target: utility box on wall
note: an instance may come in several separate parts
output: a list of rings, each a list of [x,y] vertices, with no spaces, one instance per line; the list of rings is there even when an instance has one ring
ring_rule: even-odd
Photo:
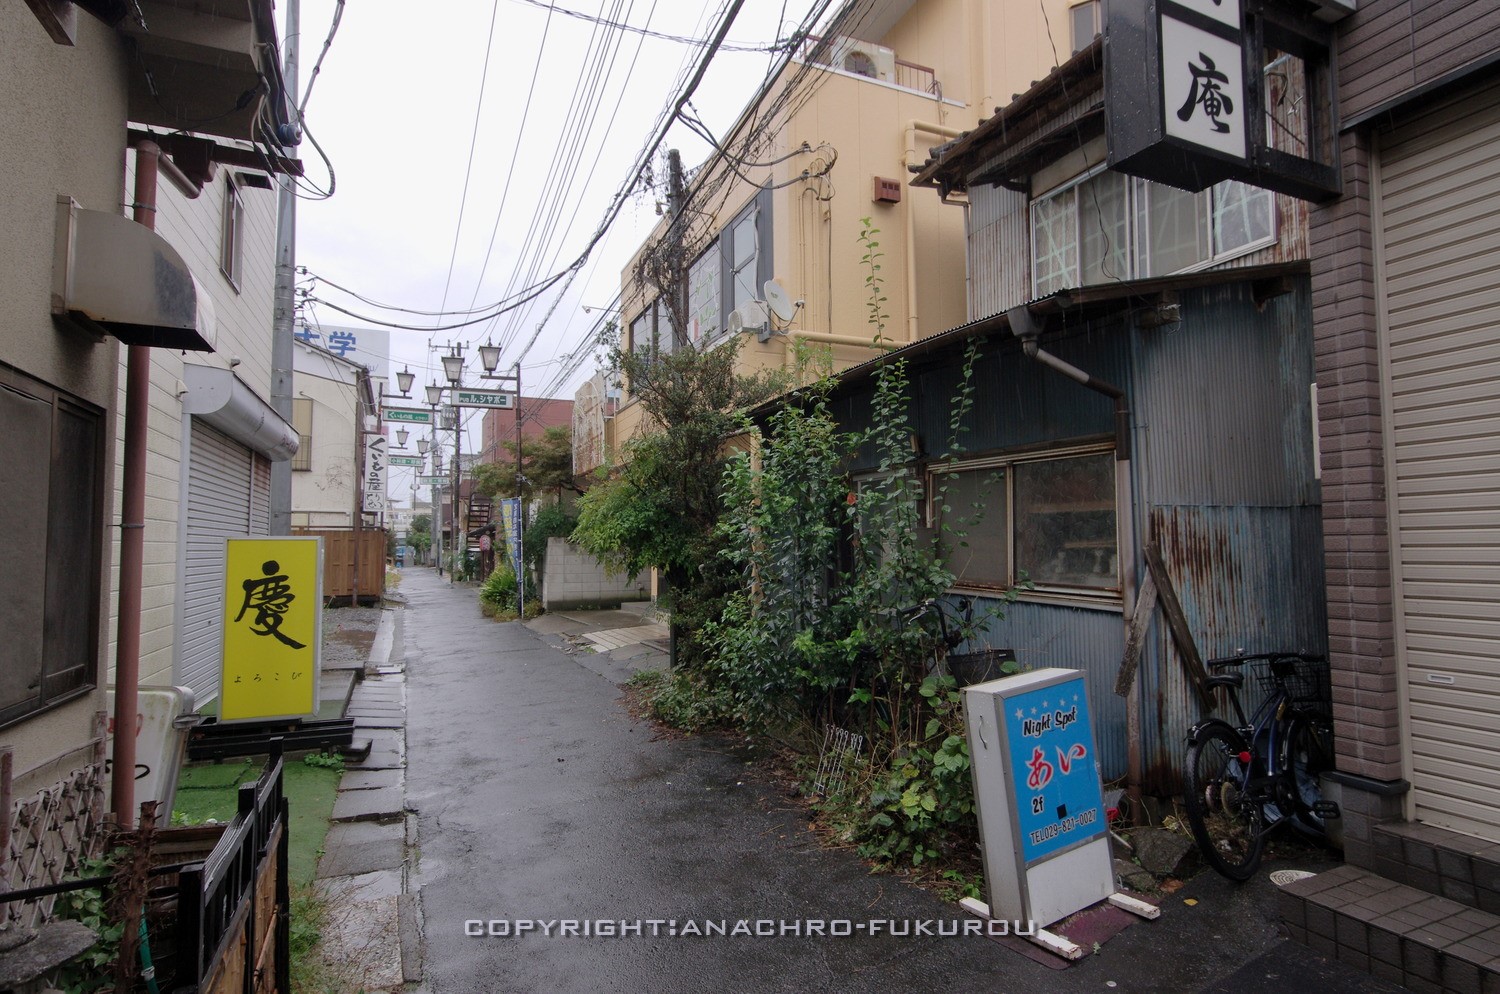
[[[1083,672],[1051,667],[964,688],[964,700],[991,918],[1033,923],[1040,928],[1108,898],[1115,892],[1112,858]]]

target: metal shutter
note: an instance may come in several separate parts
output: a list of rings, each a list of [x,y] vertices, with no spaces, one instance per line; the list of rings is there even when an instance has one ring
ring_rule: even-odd
[[[199,706],[218,696],[223,613],[222,592],[226,537],[267,534],[269,518],[269,462],[194,418],[191,427],[183,567],[184,592],[180,626],[177,682],[194,690]]]
[[[1386,348],[1388,451],[1392,486],[1398,646],[1406,665],[1405,685],[1415,816],[1423,821],[1498,840],[1500,820],[1500,489],[1500,88],[1492,87],[1442,107],[1390,135],[1379,158],[1378,238]]]

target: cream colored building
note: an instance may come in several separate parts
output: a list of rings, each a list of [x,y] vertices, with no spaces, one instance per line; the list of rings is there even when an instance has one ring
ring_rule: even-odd
[[[146,536],[140,675],[142,685],[188,686],[201,706],[212,703],[218,693],[224,538],[269,534],[270,461],[290,458],[298,443],[295,431],[270,408],[270,393],[276,210],[275,185],[264,172],[220,166],[198,192],[163,181],[158,190],[157,232],[178,251],[213,304],[216,351],[189,353],[159,349],[152,354],[148,448]],[[133,180],[133,158],[126,179]]]
[[[250,300],[270,288],[263,270],[247,264],[232,296],[213,287],[219,256],[225,185],[263,162],[262,153],[233,143],[279,129],[287,117],[274,67],[278,58],[271,0],[241,0],[208,10],[165,0],[0,5],[0,177],[0,213],[6,233],[0,247],[0,409],[0,524],[9,542],[7,597],[0,599],[0,627],[7,639],[0,661],[0,719],[11,820],[23,819],[37,846],[0,854],[11,887],[51,882],[97,850],[102,800],[107,787],[105,725],[117,616],[122,437],[126,417],[122,360],[127,342],[148,357],[152,385],[146,395],[145,502],[143,573],[143,682],[174,682],[174,639],[185,629],[178,610],[182,475],[190,407],[216,417],[203,390],[228,376],[240,385],[226,393],[236,405],[265,393],[269,307]],[[159,203],[138,205],[126,164],[156,144],[162,147]],[[231,213],[249,254],[269,239],[246,192],[245,214]],[[194,188],[189,172],[205,181],[197,202],[175,202],[171,177]],[[12,903],[6,918],[41,914],[40,907]],[[216,184],[206,174],[214,161],[222,163]],[[229,373],[233,356],[249,381]]]
[[[294,528],[352,527],[358,499],[356,485],[359,479],[359,426],[375,405],[370,394],[372,381],[362,365],[322,348],[299,340],[294,347],[293,423],[299,435],[299,450],[292,460],[292,524]]]
[[[966,205],[943,204],[932,192],[908,189],[911,168],[927,160],[931,148],[958,137],[1091,40],[1097,30],[1098,0],[1000,4],[985,0],[882,0],[835,23],[827,39],[809,39],[779,74],[752,97],[735,128],[719,140],[727,153],[707,160],[687,185],[690,222],[684,238],[688,325],[675,340],[657,287],[635,275],[643,258],[670,233],[666,219],[623,271],[621,300],[624,342],[633,348],[712,344],[742,334],[744,369],[792,368],[799,343],[817,347],[840,369],[868,360],[881,348],[899,346],[946,330],[967,321],[965,266]],[[639,430],[642,412],[628,394],[606,431],[606,459],[617,459],[621,444]],[[878,251],[881,319],[872,320],[866,251]],[[877,231],[862,242],[866,221]]]

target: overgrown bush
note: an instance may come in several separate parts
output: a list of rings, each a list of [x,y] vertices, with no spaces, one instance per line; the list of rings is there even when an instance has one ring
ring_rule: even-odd
[[[500,556],[494,569],[481,587],[479,595],[481,602],[496,607],[515,606],[517,599],[517,586],[515,574],[508,556]]]
[[[700,673],[680,669],[671,672],[642,670],[633,675],[628,684],[640,692],[648,713],[657,720],[671,727],[686,731],[696,732],[733,723],[733,703],[724,690],[716,687]]]
[[[554,537],[566,538],[571,535],[578,523],[578,517],[575,512],[559,503],[552,503],[540,508],[529,526],[524,530],[522,538],[524,565],[534,575],[541,571],[544,564],[548,539]]]

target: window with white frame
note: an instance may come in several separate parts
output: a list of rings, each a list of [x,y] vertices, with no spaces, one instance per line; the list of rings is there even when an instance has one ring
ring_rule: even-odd
[[[1069,17],[1072,46],[1071,51],[1075,54],[1088,47],[1101,31],[1101,0],[1086,0],[1069,8]]]
[[[222,273],[238,292],[241,284],[244,209],[242,195],[239,185],[232,172],[226,170],[221,232],[220,263]]]
[[[689,269],[689,322],[688,337],[694,345],[714,340],[725,325],[720,313],[721,291],[721,260],[717,244],[701,254]]]
[[[1034,199],[1031,205],[1034,292],[1038,297],[1069,287],[1188,271],[1230,259],[1275,242],[1274,195],[1269,191],[1230,180],[1196,194],[1118,173],[1099,167]]]
[[[291,471],[310,471],[312,467],[312,440],[314,413],[314,403],[311,398],[293,398],[293,426],[299,437],[299,446],[291,461]]]
[[[929,488],[933,520],[944,525],[949,561],[958,586],[1006,589],[1028,579],[1037,591],[1091,597],[1118,597],[1120,589],[1113,450],[1096,447],[971,461],[932,470]]]

